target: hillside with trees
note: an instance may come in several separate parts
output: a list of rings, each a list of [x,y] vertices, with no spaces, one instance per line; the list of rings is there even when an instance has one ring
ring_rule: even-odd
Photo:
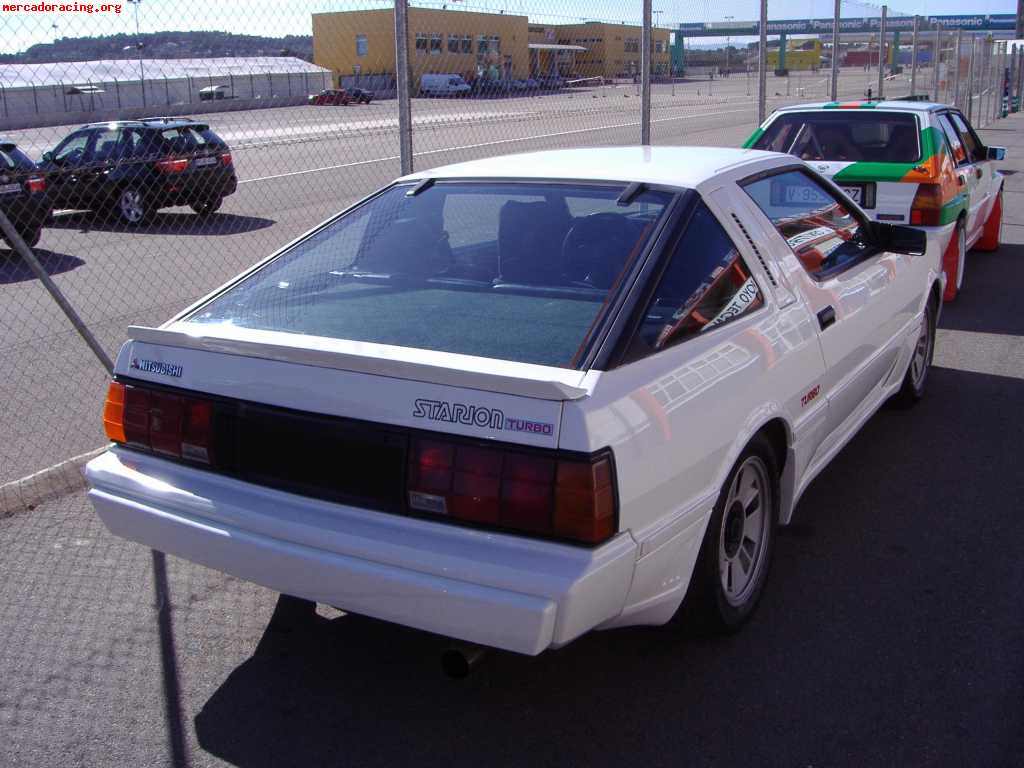
[[[312,62],[312,37],[293,35],[281,37],[268,37],[209,31],[181,31],[115,35],[58,39],[52,43],[36,44],[18,54],[0,54],[0,63],[43,63],[119,59],[138,55],[138,43],[142,44],[142,55],[146,58],[194,58],[240,56],[292,56]]]

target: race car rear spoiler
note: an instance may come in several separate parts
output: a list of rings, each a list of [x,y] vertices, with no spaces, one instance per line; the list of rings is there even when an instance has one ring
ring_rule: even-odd
[[[205,330],[202,325],[178,323],[163,329],[135,326],[129,327],[129,339],[139,343],[249,357],[356,372],[553,401],[577,400],[591,394],[581,384],[586,372],[568,369],[387,345],[217,325]]]

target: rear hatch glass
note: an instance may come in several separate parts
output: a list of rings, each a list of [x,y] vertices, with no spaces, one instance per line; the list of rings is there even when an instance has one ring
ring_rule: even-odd
[[[808,112],[784,113],[775,118],[753,145],[757,149],[787,153],[805,160],[835,162],[915,163],[921,160],[917,118],[913,114],[872,110],[830,110]]]
[[[567,368],[578,368],[602,315],[630,267],[650,240],[673,195],[664,191],[643,191],[623,206],[617,203],[625,184],[483,181],[438,182],[413,194],[409,183],[391,187],[302,241],[191,314],[186,321],[401,346]]]

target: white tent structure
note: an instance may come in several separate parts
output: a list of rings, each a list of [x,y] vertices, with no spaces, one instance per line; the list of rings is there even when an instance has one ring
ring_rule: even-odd
[[[331,71],[294,57],[257,56],[198,59],[124,59],[33,64],[0,64],[0,130],[69,122],[138,117],[156,110],[161,114],[188,113],[201,101],[200,94],[214,88],[224,94],[215,102],[218,110],[241,109],[304,103],[308,94],[332,86]],[[205,109],[211,101],[202,100]]]

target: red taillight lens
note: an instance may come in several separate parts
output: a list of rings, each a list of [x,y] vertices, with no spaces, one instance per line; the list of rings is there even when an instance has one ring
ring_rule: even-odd
[[[220,160],[222,164],[227,167],[232,165],[232,157],[231,153],[227,152],[223,152],[220,156]]]
[[[188,158],[176,159],[169,159],[160,160],[156,162],[156,167],[159,172],[166,174],[180,173],[186,170],[189,164]]]
[[[44,177],[31,177],[27,179],[26,184],[27,190],[31,193],[43,193],[46,189],[46,182]]]
[[[589,463],[559,461],[556,489],[556,503],[554,523],[555,534],[561,538],[569,538],[595,544],[611,537],[615,531],[615,498],[610,458],[606,456]]]
[[[407,494],[410,509],[473,523],[497,525],[503,528],[596,545],[614,536],[616,526],[614,482],[611,460],[607,454],[586,458],[558,458],[489,446],[470,445],[439,440],[418,438],[411,441]]]
[[[941,184],[927,184],[923,183],[919,185],[912,204],[910,218],[910,224],[920,226],[940,226],[943,204]]]
[[[104,422],[106,434],[111,440],[147,449],[165,455],[210,464],[213,458],[213,407],[210,402],[202,399],[113,382],[110,386],[104,410]]]

